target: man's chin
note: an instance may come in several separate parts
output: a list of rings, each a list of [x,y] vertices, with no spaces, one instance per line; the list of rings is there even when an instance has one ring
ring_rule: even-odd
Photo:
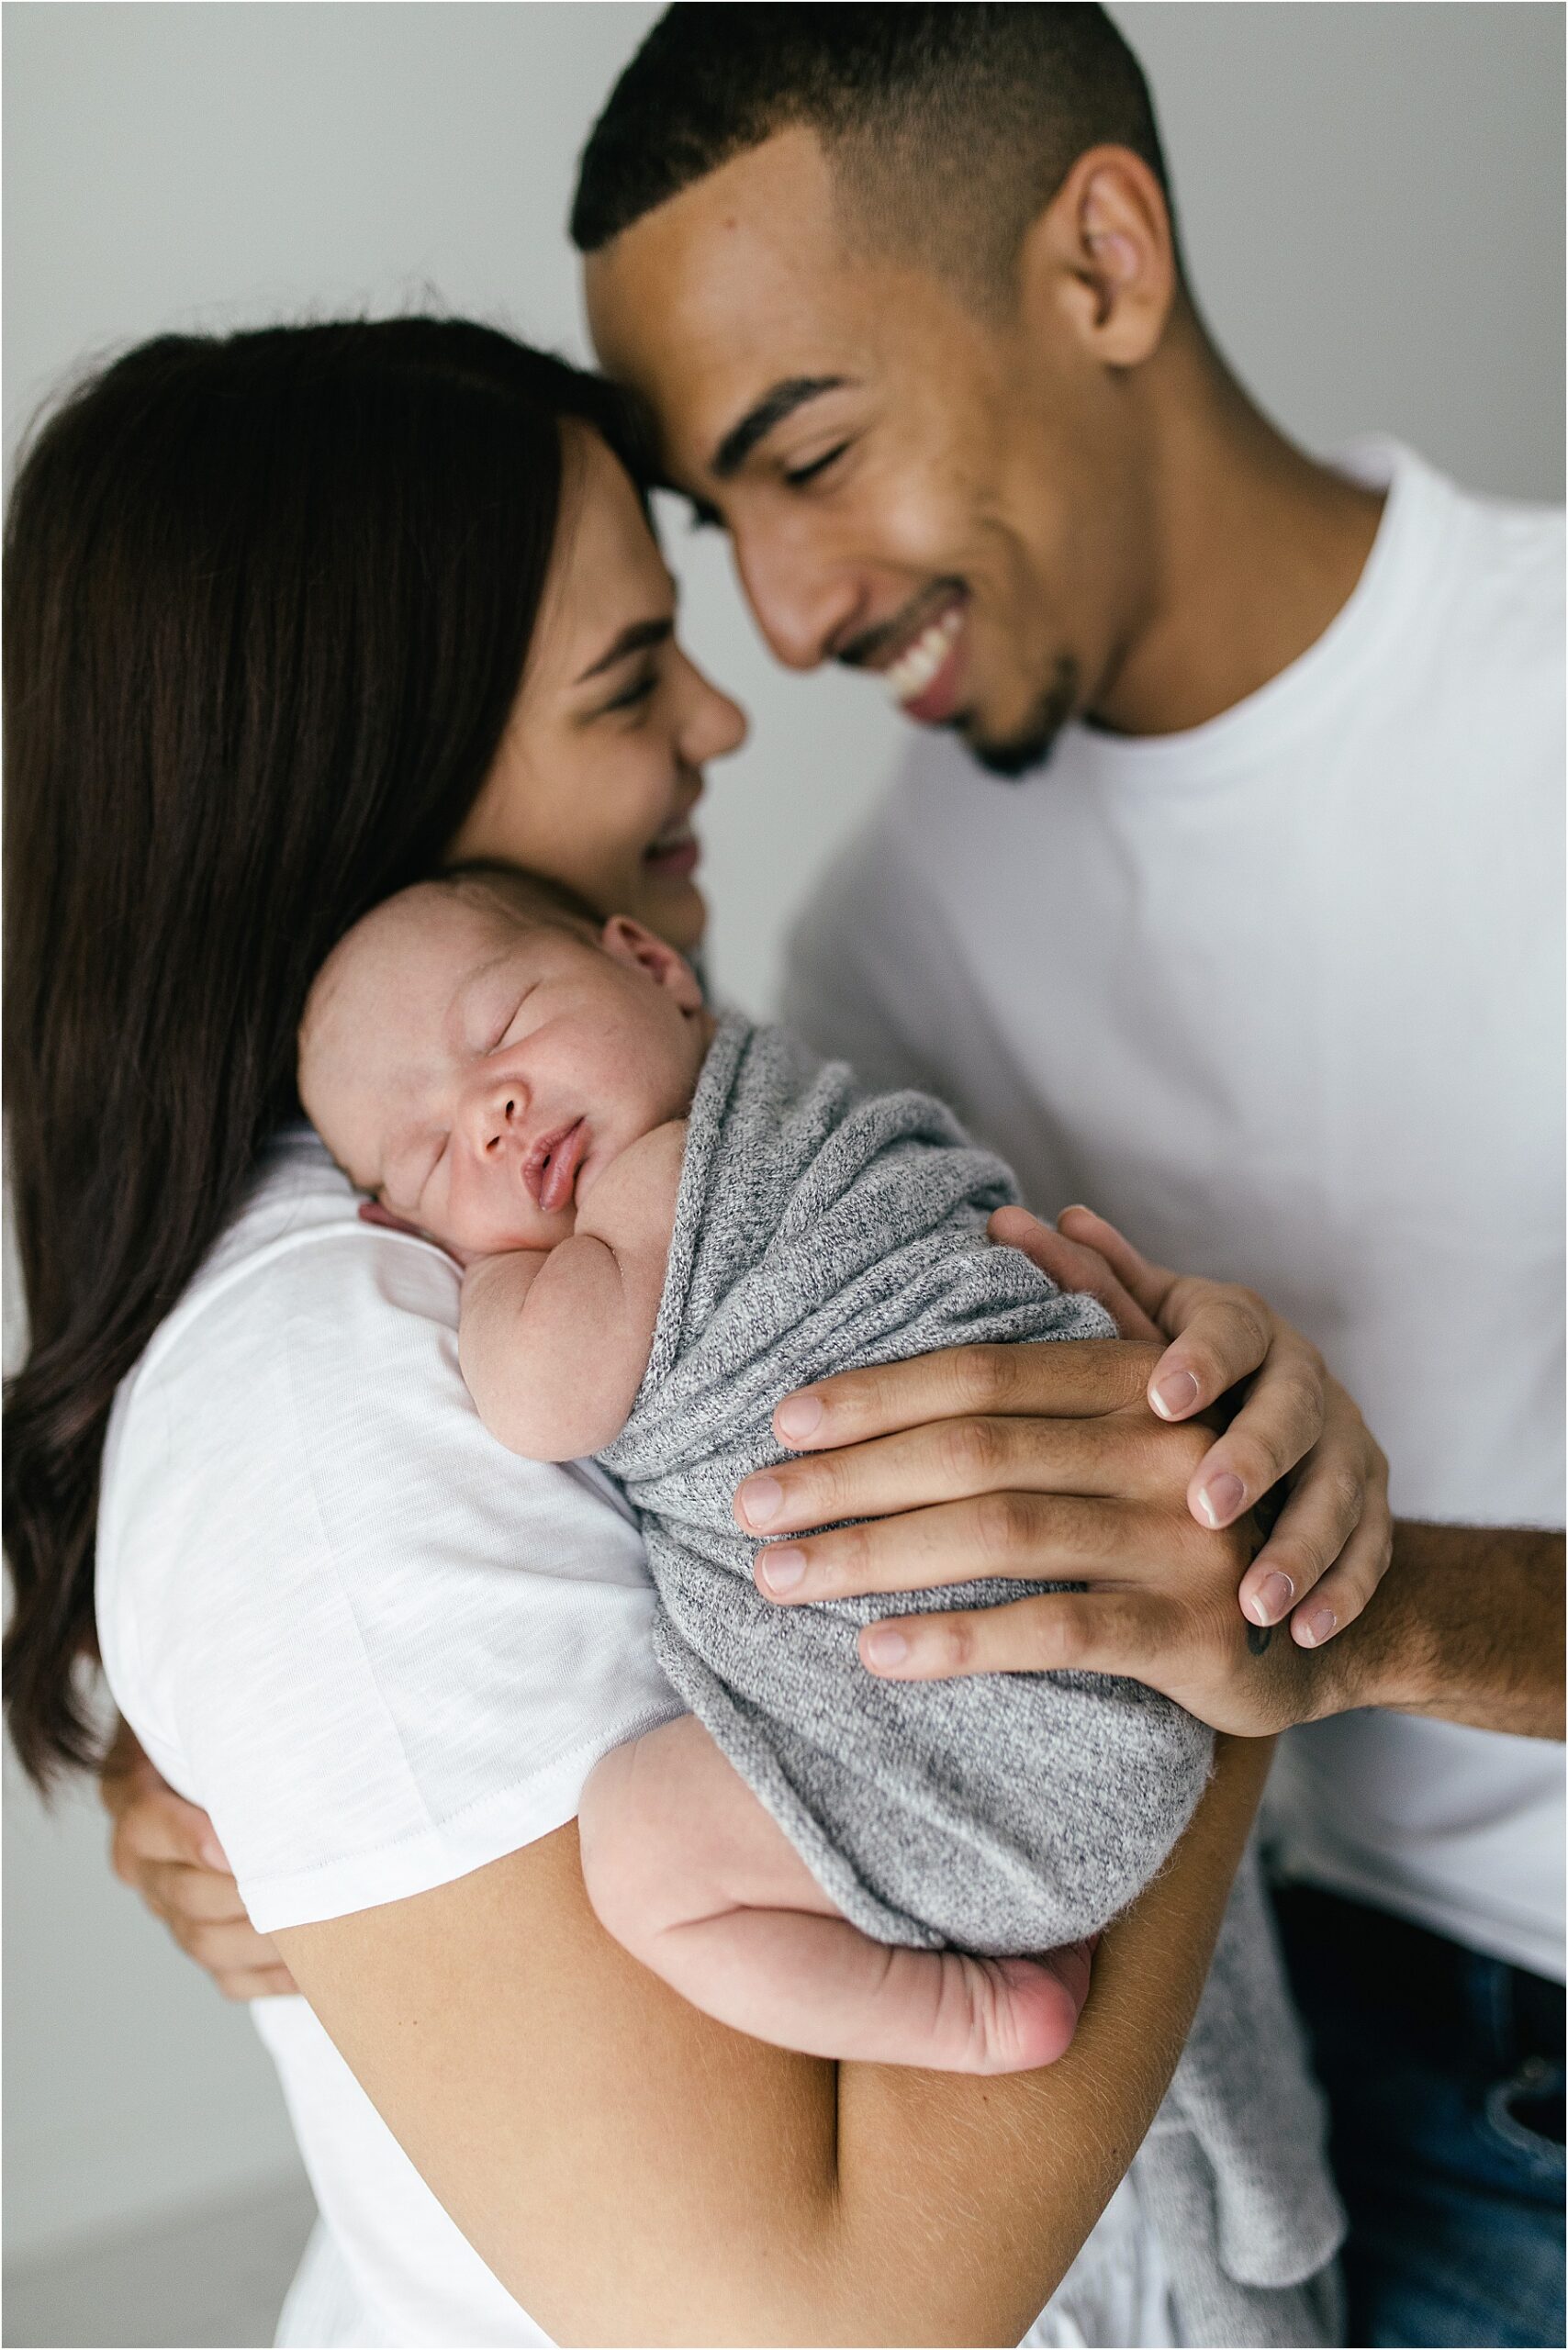
[[[961,717],[955,722],[972,758],[988,773],[1005,780],[1018,780],[1047,766],[1061,731],[1074,714],[1078,697],[1078,672],[1076,664],[1064,655],[1025,726],[1004,735],[987,733],[975,714]]]

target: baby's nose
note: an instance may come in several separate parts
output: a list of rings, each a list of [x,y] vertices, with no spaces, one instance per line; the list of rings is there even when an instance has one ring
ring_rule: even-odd
[[[524,1103],[521,1091],[513,1086],[494,1092],[487,1104],[483,1119],[484,1130],[483,1140],[485,1151],[491,1153],[498,1151],[515,1129],[523,1114]]]

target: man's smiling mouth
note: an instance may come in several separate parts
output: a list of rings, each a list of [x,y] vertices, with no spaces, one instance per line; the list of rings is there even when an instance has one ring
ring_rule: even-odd
[[[920,723],[941,724],[952,719],[958,704],[963,666],[961,643],[969,597],[961,583],[946,579],[917,599],[914,610],[893,621],[867,632],[840,649],[837,658],[851,666],[872,671],[881,677],[895,705]]]
[[[933,697],[946,668],[956,666],[951,659],[964,623],[964,607],[960,600],[948,605],[881,674],[895,702],[909,714],[924,717],[924,703]]]

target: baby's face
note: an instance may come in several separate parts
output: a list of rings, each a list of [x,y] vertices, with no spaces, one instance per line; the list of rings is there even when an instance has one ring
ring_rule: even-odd
[[[314,985],[301,1031],[299,1085],[306,1110],[340,1164],[388,1210],[431,1235],[461,1259],[521,1248],[548,1249],[574,1231],[577,1204],[628,1145],[688,1110],[711,1029],[694,975],[675,952],[623,916],[606,923],[601,939],[531,922],[478,881],[461,890],[421,885],[376,910],[339,945]]]

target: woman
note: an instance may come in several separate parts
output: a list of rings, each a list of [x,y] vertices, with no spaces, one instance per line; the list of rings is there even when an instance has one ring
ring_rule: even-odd
[[[476,326],[410,319],[150,343],[84,387],[46,429],[23,466],[9,517],[6,645],[10,1136],[34,1351],[12,1394],[6,1489],[16,1598],[8,1651],[11,1734],[34,1776],[92,1754],[75,1666],[96,1635],[112,1689],[157,1771],[210,1816],[252,1919],[307,1996],[259,2004],[328,2229],[294,2300],[284,2338],[327,2342],[1017,2339],[1068,2271],[1148,2122],[1186,2030],[1266,1759],[1261,1743],[1225,1746],[1215,1785],[1170,1871],[1105,1940],[1078,2043],[1057,2067],[1001,2084],[827,2065],[739,2040],[686,2008],[604,1940],[584,1902],[571,1822],[591,1762],[670,1706],[645,1648],[650,1602],[634,1531],[594,1474],[520,1462],[486,1442],[455,1371],[456,1273],[433,1248],[359,1221],[351,1190],[294,1122],[293,1038],[307,986],[329,946],[370,903],[447,857],[498,856],[543,869],[690,948],[703,925],[689,822],[705,759],[736,747],[744,722],[676,645],[672,589],[633,483],[633,438],[606,387]],[[1158,2265],[1123,2192],[1041,2338],[1162,2339]],[[1096,1428],[1180,1541],[1187,1482],[1207,1442],[1137,1404],[1159,1349],[1143,1348]],[[1220,1337],[1221,1386],[1258,1367]],[[1267,1392],[1292,1344],[1281,1331],[1257,1384]]]

